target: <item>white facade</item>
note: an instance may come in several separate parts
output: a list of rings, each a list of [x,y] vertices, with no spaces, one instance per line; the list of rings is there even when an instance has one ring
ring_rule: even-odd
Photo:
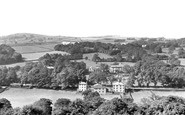
[[[92,88],[94,92],[98,92],[100,94],[106,94],[106,87],[103,86],[99,84],[94,84],[96,85],[92,86]]]
[[[125,90],[125,84],[121,82],[114,82],[113,85],[113,91],[118,92],[124,92]]]
[[[79,85],[78,89],[79,91],[83,91],[87,90],[87,83],[83,82],[80,82]]]
[[[119,71],[120,72],[124,71],[124,65],[111,65],[110,68],[110,72],[115,73]]]

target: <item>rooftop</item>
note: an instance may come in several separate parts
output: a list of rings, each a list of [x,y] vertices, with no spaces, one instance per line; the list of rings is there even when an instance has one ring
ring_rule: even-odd
[[[96,84],[91,87],[97,89],[102,88],[106,88],[106,87],[100,84]]]

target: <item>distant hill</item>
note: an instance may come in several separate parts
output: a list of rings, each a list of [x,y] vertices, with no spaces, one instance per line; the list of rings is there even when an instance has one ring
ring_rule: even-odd
[[[131,38],[137,40],[141,38],[137,37],[130,37],[132,38],[127,37],[123,37],[115,35],[99,36],[82,37],[78,37],[62,36],[51,36],[43,35],[28,33],[16,33],[18,34],[13,34],[6,36],[4,36],[0,37],[0,44],[16,45],[25,44],[43,43],[59,43],[64,41],[71,42],[75,42],[90,41],[99,42],[110,43],[114,43],[115,39],[116,40],[122,39],[130,42],[132,40],[130,40]]]
[[[10,44],[8,45],[12,44],[10,45],[17,44],[21,44],[36,43],[46,43],[53,42],[68,41],[79,42],[82,40],[79,38],[75,37],[59,36],[49,36],[36,34],[26,33],[16,33],[18,34],[13,34],[6,36],[4,36],[0,37],[0,44]]]

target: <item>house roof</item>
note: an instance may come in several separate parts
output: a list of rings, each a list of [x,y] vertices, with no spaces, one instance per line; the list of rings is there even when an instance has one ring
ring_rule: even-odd
[[[95,89],[105,88],[107,87],[100,85],[102,84],[96,84],[91,87]]]
[[[123,64],[119,64],[117,65],[112,65],[109,67],[114,68],[123,68],[125,66]]]
[[[124,83],[120,82],[114,82],[113,85],[126,85]]]
[[[86,85],[88,83],[84,82],[80,82],[79,84],[83,84]]]

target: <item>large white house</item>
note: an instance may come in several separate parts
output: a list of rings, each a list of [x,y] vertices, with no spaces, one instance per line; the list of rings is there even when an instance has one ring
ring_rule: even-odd
[[[87,90],[87,83],[85,82],[80,82],[79,84],[78,91],[83,91]]]
[[[125,84],[121,82],[114,82],[113,85],[113,91],[116,92],[125,92]]]

